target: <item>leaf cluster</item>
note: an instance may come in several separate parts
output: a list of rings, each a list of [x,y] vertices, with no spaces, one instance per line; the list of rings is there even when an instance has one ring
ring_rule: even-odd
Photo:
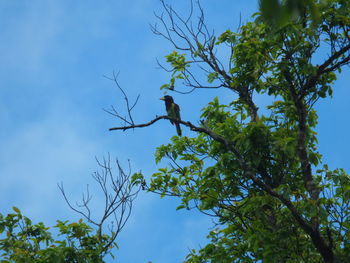
[[[0,249],[1,253],[0,258],[2,263],[19,262],[27,263],[50,262],[60,263],[67,262],[85,263],[92,262],[103,262],[103,256],[116,246],[115,242],[106,252],[103,245],[108,244],[110,237],[105,235],[101,238],[89,225],[80,220],[77,222],[70,223],[67,221],[58,221],[52,230],[41,222],[33,224],[31,220],[23,215],[18,208],[13,207],[13,212],[5,216],[0,213]]]
[[[157,148],[155,156],[157,164],[163,164],[165,159],[170,162],[152,175],[147,189],[163,196],[174,196],[181,200],[178,209],[196,209],[216,219],[216,228],[207,235],[211,243],[198,251],[192,250],[185,262],[333,262],[345,260],[349,250],[349,176],[342,170],[330,171],[322,161],[322,156],[319,152],[316,129],[318,117],[313,105],[321,99],[332,96],[334,83],[342,67],[350,63],[350,2],[342,0],[314,1],[279,1],[261,0],[261,13],[254,14],[255,20],[242,25],[237,32],[227,30],[216,37],[209,31],[201,18],[196,32],[188,19],[181,19],[177,13],[168,8],[171,25],[163,36],[174,44],[175,48],[184,52],[181,56],[176,50],[166,57],[173,73],[170,84],[163,87],[174,91],[175,79],[182,79],[184,84],[195,89],[223,87],[233,92],[232,102],[225,106],[216,98],[203,107],[199,120],[201,126],[195,137],[172,137],[170,143]],[[269,105],[262,110],[257,106],[257,94],[269,97]],[[198,72],[192,69],[195,64],[206,74],[205,85],[195,77]],[[218,49],[224,49],[229,55],[223,58],[216,56]],[[178,46],[176,36],[188,45]],[[146,185],[146,180],[139,173],[138,180]]]

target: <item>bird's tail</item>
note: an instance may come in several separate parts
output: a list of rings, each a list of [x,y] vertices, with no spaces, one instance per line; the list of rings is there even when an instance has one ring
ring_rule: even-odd
[[[181,136],[182,135],[182,131],[179,123],[177,122],[175,123],[176,129],[178,136]]]

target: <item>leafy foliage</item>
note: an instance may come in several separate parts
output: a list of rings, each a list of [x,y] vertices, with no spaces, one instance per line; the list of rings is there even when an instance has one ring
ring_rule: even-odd
[[[201,126],[194,129],[192,124],[185,122],[180,123],[198,131],[196,137],[173,137],[169,144],[158,147],[155,156],[157,164],[167,158],[171,163],[153,174],[147,189],[163,196],[167,195],[177,197],[181,200],[178,209],[196,209],[217,219],[216,228],[207,235],[211,243],[197,251],[192,249],[185,262],[349,262],[350,198],[350,177],[343,169],[329,170],[317,148],[317,114],[314,108],[316,102],[333,94],[332,86],[343,66],[350,63],[350,2],[342,0],[314,1],[271,1],[265,0],[261,2],[261,13],[255,14],[255,20],[244,25],[235,33],[229,30],[216,37],[207,28],[204,23],[201,6],[197,28],[187,19],[182,19],[171,7],[164,5],[170,21],[164,32],[156,31],[157,35],[162,35],[172,43],[176,49],[187,52],[181,55],[175,51],[166,57],[174,73],[170,85],[161,87],[175,90],[174,74],[192,89],[224,87],[238,96],[225,106],[216,98],[203,108],[200,118]],[[271,104],[262,112],[255,102],[256,94],[263,94],[270,97]],[[197,71],[191,71],[196,64],[207,74],[206,85],[195,77]],[[222,48],[230,51],[224,62],[216,56],[216,50]],[[145,179],[139,173],[134,180],[145,185]],[[276,7],[276,16],[269,16]],[[315,64],[316,58],[323,63]],[[160,17],[165,26],[164,18]],[[178,44],[180,40],[185,44]]]
[[[45,226],[42,222],[35,224],[28,218],[22,215],[18,208],[13,207],[14,212],[5,216],[0,213],[0,240],[1,262],[24,262],[28,263],[33,262],[58,262],[75,262],[79,263],[98,262],[103,262],[102,257],[114,247],[116,247],[115,243],[106,250],[103,245],[108,244],[110,237],[106,235],[100,236],[87,224],[80,220],[74,224],[67,221],[58,221],[51,233],[50,228]],[[62,238],[53,238],[57,235]]]

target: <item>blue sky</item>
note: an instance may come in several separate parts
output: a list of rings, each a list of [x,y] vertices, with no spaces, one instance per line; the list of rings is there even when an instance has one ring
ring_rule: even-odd
[[[12,206],[17,206],[27,216],[36,221],[43,221],[48,225],[53,225],[56,219],[80,219],[66,206],[56,184],[62,180],[72,200],[79,200],[86,183],[93,184],[91,175],[97,168],[94,158],[108,154],[125,164],[130,159],[134,170],[148,175],[156,170],[153,155],[156,147],[169,141],[176,129],[167,122],[158,123],[149,128],[125,132],[109,132],[108,128],[118,125],[118,121],[101,109],[114,105],[118,108],[123,107],[123,99],[114,84],[102,76],[120,70],[119,81],[131,98],[142,95],[134,116],[137,122],[144,122],[164,112],[164,105],[159,99],[163,94],[158,87],[167,82],[168,74],[157,68],[156,58],[161,59],[174,49],[169,43],[151,33],[149,25],[156,21],[153,12],[161,9],[159,0],[53,1],[26,0],[21,1],[3,0],[0,4],[0,120],[0,180],[0,210],[3,214],[9,212]],[[118,239],[120,249],[115,253],[119,262],[181,262],[189,248],[197,248],[205,243],[205,237],[211,224],[210,219],[196,212],[176,211],[177,201],[142,193],[136,201],[132,216]],[[348,96],[349,70],[347,69],[335,85],[334,98],[318,103],[320,122],[318,127],[320,150],[331,167],[343,167],[348,169],[349,127],[348,115],[349,109]],[[208,23],[218,34],[228,28],[236,29],[240,15],[245,22],[256,9],[256,1],[230,0],[214,1],[202,0]],[[225,94],[217,90],[194,93],[190,95],[173,95],[181,106],[183,119],[195,121],[200,114],[198,110],[214,96]],[[176,3],[181,13],[188,11],[188,1],[168,1]],[[100,197],[95,193],[96,208]],[[191,136],[190,131],[184,131],[185,135]]]

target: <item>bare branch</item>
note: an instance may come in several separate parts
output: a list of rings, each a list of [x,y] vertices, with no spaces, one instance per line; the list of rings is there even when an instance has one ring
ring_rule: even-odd
[[[66,202],[71,209],[81,215],[90,223],[97,227],[97,235],[99,242],[103,243],[103,250],[106,254],[114,243],[116,238],[127,222],[131,214],[133,202],[141,188],[139,185],[135,190],[130,180],[132,173],[129,161],[129,170],[126,174],[122,168],[118,160],[116,160],[116,165],[118,173],[117,178],[112,172],[112,168],[109,155],[108,158],[104,158],[101,160],[96,159],[97,162],[101,169],[93,174],[93,178],[99,185],[103,195],[104,203],[103,212],[99,219],[93,219],[89,204],[92,198],[88,185],[85,195],[83,193],[82,202],[73,207],[66,194],[62,183],[58,184],[58,186]],[[104,232],[107,228],[110,231],[108,240],[103,240]]]
[[[119,71],[117,74],[113,71],[113,77],[109,77],[104,75],[104,77],[114,82],[118,88],[122,93],[124,97],[125,103],[126,103],[127,117],[120,114],[117,111],[113,106],[111,106],[111,110],[108,110],[104,109],[104,111],[118,118],[124,122],[130,125],[134,125],[134,121],[131,112],[132,114],[132,111],[135,107],[138,102],[140,95],[138,95],[134,102],[134,103],[131,104],[129,101],[128,97],[125,92],[120,85],[117,79],[119,75]]]

